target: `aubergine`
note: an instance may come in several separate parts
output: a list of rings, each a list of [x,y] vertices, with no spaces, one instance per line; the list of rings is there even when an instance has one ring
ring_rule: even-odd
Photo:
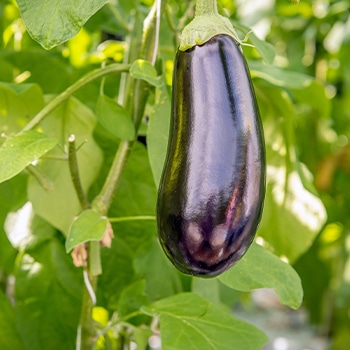
[[[166,254],[177,269],[186,274],[205,277],[215,276],[225,271],[238,261],[246,252],[253,240],[261,218],[265,193],[265,151],[262,125],[254,91],[246,61],[239,45],[230,35],[218,34],[202,45],[197,45],[185,51],[177,51],[174,65],[171,121],[167,154],[158,193],[157,210],[157,223],[160,243]]]

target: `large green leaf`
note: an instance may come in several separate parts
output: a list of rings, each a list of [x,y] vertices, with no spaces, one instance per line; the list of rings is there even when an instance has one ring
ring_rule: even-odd
[[[34,161],[36,160],[53,148],[57,144],[57,140],[49,137],[41,133],[31,130],[12,136],[8,137],[0,147],[0,183],[13,177],[18,174]]]
[[[301,90],[295,90],[293,93],[297,103],[303,106],[304,110],[301,111],[307,114],[311,110],[316,111],[318,115],[324,118],[329,118],[330,113],[331,109],[331,104],[330,99],[326,96],[326,92],[325,88],[321,82],[315,80],[308,86]]]
[[[8,299],[3,293],[0,288],[0,311],[1,309],[0,316],[0,349],[23,350],[24,346],[19,336],[16,325],[15,316],[15,310]]]
[[[59,139],[59,144],[63,150],[66,146],[68,138],[73,133],[76,138],[76,145],[81,147],[77,152],[78,163],[82,185],[86,192],[98,174],[102,161],[102,154],[99,148],[94,141],[92,133],[96,122],[95,117],[91,110],[74,98],[71,98],[57,109],[41,123],[41,127],[48,135],[53,136]],[[38,165],[38,169],[46,176],[50,179],[54,186],[53,190],[49,192],[42,188],[36,180],[31,178],[28,185],[28,198],[32,203],[37,214],[41,216],[52,225],[67,234],[74,217],[80,213],[81,209],[77,196],[72,183],[68,165],[66,161],[52,159],[42,160]],[[64,157],[63,152],[57,147],[55,151],[48,154],[52,157]]]
[[[114,238],[111,249],[103,249],[102,253],[103,261],[103,274],[99,279],[99,286],[103,294],[109,308],[116,309],[118,305],[118,300],[121,293],[130,283],[134,282],[135,278],[134,258],[139,257],[143,257],[152,249],[156,230],[155,221],[130,221],[113,223]],[[116,218],[147,215],[154,216],[156,196],[156,189],[148,161],[146,148],[138,142],[134,145],[132,152],[124,170],[117,189],[114,196],[108,215],[110,219]],[[115,145],[111,143],[108,139],[104,138],[101,141],[105,150],[105,162],[99,177],[95,183],[91,191],[94,193],[98,191],[106,176],[106,172],[113,159],[115,152]],[[145,278],[142,274],[139,278]]]
[[[172,296],[154,303],[148,308],[143,308],[147,314],[159,316],[162,345],[163,350],[177,350],[181,349],[196,350],[208,349],[209,350],[230,350],[234,349],[257,350],[261,349],[268,339],[264,333],[250,324],[232,317],[229,313],[224,311],[210,303],[198,295],[193,293],[185,293]]]
[[[252,43],[263,59],[267,64],[272,64],[276,54],[276,51],[274,46],[268,42],[257,37],[254,32],[252,32],[250,28],[245,26],[244,25],[240,23],[234,22],[233,24],[234,28],[242,32]],[[242,45],[244,46],[244,42]]]
[[[0,82],[0,134],[10,135],[19,132],[28,121],[44,106],[44,102],[41,88],[36,84],[17,84]]]
[[[124,171],[115,194],[109,213],[109,217],[140,216],[146,215],[155,216],[155,205],[157,193],[147,157],[147,151],[143,145],[137,143],[134,147]],[[115,235],[119,235],[128,245],[131,249],[134,256],[143,255],[145,251],[151,249],[156,232],[156,228],[155,221],[130,221],[113,224]]]
[[[296,309],[301,305],[303,294],[302,286],[299,276],[292,267],[259,245],[253,243],[247,252],[237,264],[218,278],[221,282],[233,289],[245,292],[260,288],[273,288],[279,297],[281,302],[286,305]]]
[[[134,126],[126,109],[124,108],[115,101],[107,96],[101,95],[98,100],[96,108],[96,112],[98,120],[105,129],[114,136],[123,140],[133,140],[135,137],[135,130]]]
[[[286,87],[290,88],[301,89],[306,87],[313,81],[312,77],[304,74],[292,71],[285,70],[273,65],[266,65],[259,61],[248,61],[249,65],[250,71],[253,77],[257,77],[265,80],[273,85],[280,87]]]
[[[200,295],[201,296],[214,304],[220,304],[220,285],[218,279],[193,278],[192,281],[191,291]]]
[[[169,133],[171,102],[165,87],[159,91],[158,103],[155,106],[150,118],[147,133],[147,146],[150,164],[152,169],[154,180],[157,186],[159,184],[163,168],[167,150]]]
[[[155,239],[152,249],[146,252],[135,261],[135,268],[137,273],[146,280],[146,286],[145,291],[146,293],[152,301],[167,297],[174,294],[182,291],[182,289],[179,274],[177,271],[167,258],[161,249],[158,240]],[[159,276],[166,276],[166,278],[159,278]]]
[[[258,233],[272,246],[276,255],[285,257],[292,263],[309,248],[325,222],[327,217],[325,207],[314,189],[312,178],[307,168],[298,161],[296,150],[296,137],[294,127],[296,115],[295,109],[288,95],[279,89],[266,86],[258,89],[258,95],[263,94],[260,105],[264,116],[264,127],[266,143],[267,167],[267,188],[263,216]],[[276,123],[277,118],[282,118],[283,123]]]
[[[30,50],[22,50],[18,51],[6,50],[2,52],[3,60],[0,65],[0,80],[2,80],[6,77],[2,74],[2,70],[7,68],[7,72],[12,75],[10,81],[13,81],[13,74],[17,74],[18,71],[27,74],[25,82],[27,83],[15,84],[20,85],[37,85],[37,89],[40,87],[45,94],[62,92],[71,82],[70,75],[72,73],[71,66],[67,65],[65,58],[59,56],[53,53],[38,49],[32,49]],[[25,103],[30,109],[36,106],[36,99],[34,99],[34,89],[32,92],[32,99]],[[41,97],[41,105],[43,105],[43,100],[41,95],[37,95],[37,98]]]
[[[112,241],[112,245],[110,249],[103,249],[101,253],[103,274],[99,278],[98,282],[99,286],[99,290],[104,302],[109,310],[116,310],[118,306],[119,298],[123,290],[134,281],[135,272],[133,266],[133,253],[123,240],[116,236]]]
[[[139,311],[141,307],[149,304],[149,300],[145,293],[145,280],[140,280],[136,282],[131,284],[125,288],[121,294],[120,298],[118,302],[118,313],[121,318],[125,317],[131,314],[136,311]]]
[[[15,275],[16,279],[15,294],[17,305],[16,312],[17,326],[26,349],[37,350],[75,349],[76,335],[79,320],[82,290],[82,270],[75,267],[72,262],[71,257],[67,255],[61,242],[56,237],[25,254],[18,261],[18,269]]]
[[[28,31],[32,38],[37,41],[46,49],[50,49],[66,41],[78,33],[81,28],[87,20],[105,4],[108,0],[95,0],[85,1],[73,0],[68,2],[63,0],[48,0],[44,1],[38,0],[17,0],[18,6]]]
[[[259,234],[271,244],[274,249],[275,254],[286,257],[290,262],[294,262],[303,253],[310,247],[314,239],[326,221],[327,215],[322,201],[312,193],[305,189],[300,178],[299,174],[295,171],[286,174],[286,169],[283,167],[268,166],[267,189],[263,217],[260,226]]]

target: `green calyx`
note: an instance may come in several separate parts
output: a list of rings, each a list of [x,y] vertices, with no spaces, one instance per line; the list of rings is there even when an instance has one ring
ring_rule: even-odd
[[[183,30],[180,43],[179,50],[184,51],[191,48],[196,45],[200,45],[204,44],[217,34],[225,34],[229,35],[238,42],[240,41],[229,19],[223,16],[218,13],[216,0],[197,0],[196,13],[194,18]]]

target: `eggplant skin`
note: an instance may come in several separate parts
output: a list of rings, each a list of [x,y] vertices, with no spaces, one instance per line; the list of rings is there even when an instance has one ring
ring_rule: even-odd
[[[215,276],[227,270],[243,256],[252,242],[261,218],[265,193],[265,152],[263,132],[258,107],[247,64],[240,47],[232,37],[221,34],[215,36],[203,45],[198,45],[186,51],[178,51],[175,58],[170,132],[166,159],[158,193],[157,212],[157,223],[160,243],[166,254],[174,265],[183,273],[195,276],[210,277]]]

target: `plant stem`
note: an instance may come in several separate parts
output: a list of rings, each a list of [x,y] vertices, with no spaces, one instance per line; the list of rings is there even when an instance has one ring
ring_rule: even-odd
[[[199,16],[209,14],[218,14],[217,5],[217,1],[215,0],[197,0],[196,5],[195,12],[195,16]]]
[[[53,191],[55,187],[54,186],[53,182],[43,174],[42,173],[37,167],[31,164],[27,166],[26,169],[38,182],[47,192],[49,192]]]
[[[79,200],[81,206],[83,210],[89,209],[90,205],[83,189],[80,179],[78,163],[76,149],[75,139],[75,135],[71,135],[68,140],[68,162],[72,181]]]
[[[156,217],[154,216],[127,216],[125,217],[109,218],[109,222],[112,223],[130,221],[143,221],[147,220],[154,221],[156,220]]]
[[[131,150],[132,145],[133,141],[124,141],[126,140],[120,142],[119,146],[108,175],[102,189],[98,195],[93,202],[93,206],[97,211],[103,215],[106,215],[110,206],[115,190],[121,175],[123,169],[128,157]]]
[[[98,241],[90,241],[88,245],[88,252],[89,250],[88,259],[88,265],[89,275],[90,273],[91,277],[90,281],[92,285],[92,278],[99,275],[102,273],[101,259],[100,256],[100,242]]]
[[[130,141],[122,140],[119,145],[109,172],[104,184],[100,192],[95,198],[92,205],[101,215],[106,215],[112,202],[112,199],[118,184],[123,170],[131,152],[132,147],[136,139],[137,135],[134,140]],[[154,43],[157,42],[159,26],[160,10],[164,5],[165,1],[156,0],[154,6],[158,6],[158,10],[151,12],[155,14],[150,18],[143,35],[140,58],[154,62],[158,48]],[[136,135],[142,120],[149,92],[148,84],[143,81],[137,80],[130,84],[133,90],[123,95],[128,96],[129,100],[127,104],[129,108],[131,117],[135,125]],[[85,289],[82,315],[80,324],[82,333],[81,336],[82,350],[91,350],[94,331],[94,323],[92,317],[92,307],[91,298]],[[95,243],[99,242],[89,242],[89,267],[94,273],[99,272],[100,264],[100,246]],[[96,284],[96,277],[89,277],[92,284]],[[134,47],[132,42],[130,47]]]
[[[67,99],[78,90],[89,83],[99,78],[107,75],[119,73],[128,71],[131,65],[121,64],[111,64],[111,65],[93,70],[85,75],[52,100],[21,130],[24,131],[29,130],[34,128],[48,115],[63,102]]]
[[[93,350],[95,346],[96,339],[95,326],[93,321],[92,316],[93,303],[89,293],[86,286],[83,291],[83,297],[81,314],[79,326],[80,328],[80,334],[78,334],[78,337],[76,350]],[[90,282],[94,290],[96,289],[97,281],[96,277],[89,276]],[[90,322],[86,322],[87,319]]]
[[[122,140],[120,143],[109,173],[100,193],[95,199],[92,206],[97,209],[102,215],[106,215],[111,204],[112,199],[116,189],[125,165],[132,149],[135,140],[129,141]],[[155,61],[155,56],[159,48],[151,42],[158,42],[157,37],[158,37],[157,28],[159,31],[159,25],[158,27],[160,13],[164,8],[166,1],[163,0],[161,4],[156,0],[150,14],[153,16],[148,16],[145,22],[147,25],[144,30],[142,45],[141,49],[140,58],[150,61],[150,62]],[[136,80],[133,85],[133,94],[131,94],[131,117],[135,125],[136,135],[142,120],[149,92],[149,86],[144,80]]]

